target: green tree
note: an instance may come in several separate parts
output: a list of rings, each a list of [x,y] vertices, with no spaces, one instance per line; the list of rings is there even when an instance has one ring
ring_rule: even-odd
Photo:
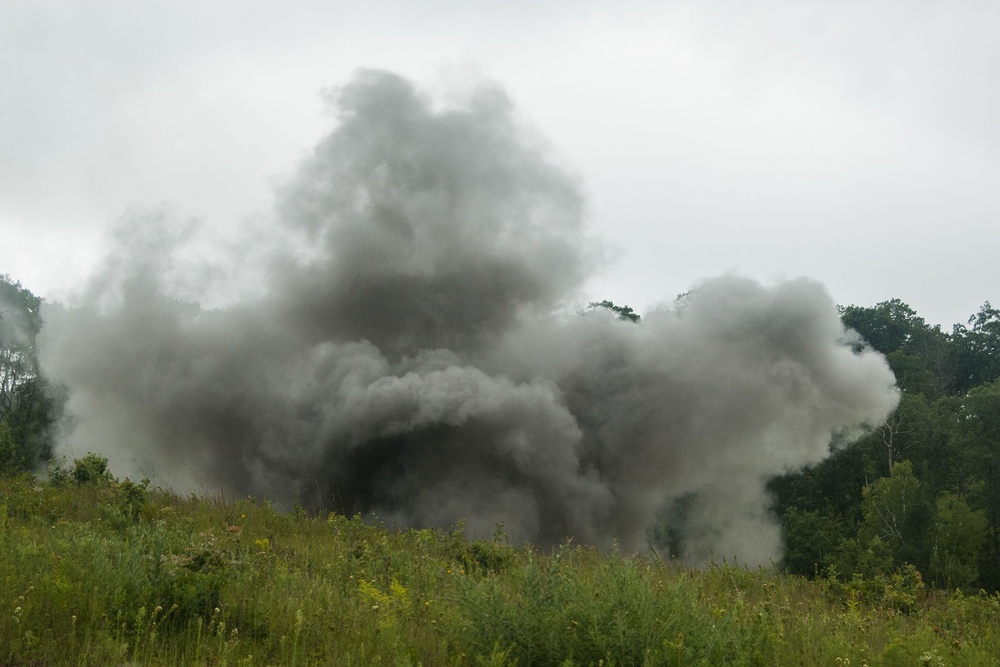
[[[783,563],[788,572],[810,577],[825,572],[833,562],[834,555],[843,540],[843,528],[839,521],[817,511],[803,511],[793,507],[785,512],[782,522],[782,533],[785,545],[785,552]]]
[[[897,567],[909,562],[922,570],[927,566],[929,533],[931,528],[932,510],[925,491],[920,482],[913,474],[911,462],[903,460],[895,464],[889,477],[882,478],[864,488],[862,506],[863,520],[858,531],[858,539],[863,546],[877,539],[885,546],[893,566]]]
[[[978,313],[969,319],[967,325],[955,325],[952,334],[956,372],[956,393],[965,393],[973,388],[1000,378],[1000,310],[994,308],[987,300]]]
[[[845,326],[858,332],[866,343],[886,357],[901,389],[908,393],[919,393],[929,397],[934,397],[955,392],[955,356],[952,349],[952,339],[937,326],[929,326],[910,306],[898,299],[891,299],[871,307],[849,306],[841,308],[841,318]]]
[[[968,463],[968,474],[963,486],[968,489],[970,506],[984,509],[987,521],[987,540],[981,577],[984,584],[993,589],[1000,588],[1000,379],[975,388],[960,400],[953,431],[952,445]]]
[[[789,569],[804,571],[817,562],[827,562],[833,572],[864,577],[888,577],[906,562],[917,567],[936,585],[1000,590],[1000,312],[987,302],[966,326],[955,326],[950,335],[926,324],[911,307],[896,298],[869,308],[853,306],[840,309],[843,323],[861,334],[863,344],[885,354],[902,390],[900,404],[884,423],[853,444],[832,447],[831,456],[817,465],[769,480],[776,515],[781,519],[786,544],[785,563]]]
[[[978,568],[980,556],[987,534],[987,523],[985,513],[981,510],[972,510],[963,498],[955,494],[945,493],[937,499],[934,523],[929,571],[933,584],[950,589],[970,589],[979,576]]]
[[[880,303],[873,307],[848,306],[841,309],[841,319],[846,326],[858,332],[869,346],[884,354],[904,349],[911,341],[916,331],[927,326],[911,307],[897,298]]]
[[[966,497],[980,472],[973,456],[961,446],[957,435],[960,425],[963,398],[959,397],[941,397],[932,402],[928,402],[925,427],[912,436],[913,446],[907,451],[907,456],[914,464],[915,471],[923,483],[927,484],[935,497],[947,492]]]
[[[4,423],[15,447],[15,459],[20,469],[30,468],[50,454],[49,432],[56,413],[56,404],[38,370],[36,340],[41,328],[41,299],[3,274],[0,278],[0,423]]]
[[[0,276],[0,419],[4,419],[16,408],[19,390],[24,385],[33,381],[37,375],[34,351],[34,343],[40,328],[40,301],[35,298],[18,283],[12,283],[8,275]]]
[[[615,305],[611,300],[605,300],[600,302],[590,302],[589,309],[603,308],[613,312],[621,319],[637,323],[641,320],[641,316],[637,313],[631,307],[626,305],[620,306]]]
[[[876,431],[887,473],[891,475],[894,464],[906,453],[913,450],[928,441],[932,424],[933,414],[926,398],[921,394],[903,393],[896,409]]]
[[[767,488],[773,499],[773,511],[782,519],[786,548],[795,543],[795,537],[787,532],[796,530],[795,524],[785,521],[786,514],[792,513],[827,518],[826,527],[836,527],[837,532],[832,539],[837,543],[855,534],[862,519],[861,504],[862,496],[861,491],[869,481],[884,473],[883,457],[879,449],[881,441],[879,433],[873,433],[860,441],[847,445],[834,445],[829,457],[820,463],[797,472],[784,474],[769,481]]]

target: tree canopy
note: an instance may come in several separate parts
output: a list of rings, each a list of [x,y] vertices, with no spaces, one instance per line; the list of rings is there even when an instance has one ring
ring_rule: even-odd
[[[785,568],[808,576],[831,571],[843,576],[882,576],[913,566],[928,583],[947,588],[1000,590],[1000,312],[988,302],[963,325],[955,325],[950,333],[929,325],[908,305],[896,298],[871,307],[849,306],[841,309],[843,323],[860,334],[862,346],[869,346],[885,355],[903,394],[897,410],[867,436],[844,448],[836,449],[820,464],[773,479],[769,484],[785,540]]]
[[[637,324],[641,319],[640,315],[634,311],[634,309],[627,305],[618,306],[609,300],[604,300],[600,302],[591,302],[588,309],[594,309],[601,308],[609,310],[617,315],[619,319],[630,321]]]
[[[39,371],[37,357],[36,342],[42,326],[41,311],[42,300],[7,275],[0,275],[0,471],[12,471],[29,470],[51,455],[51,426],[54,421],[56,401]]]

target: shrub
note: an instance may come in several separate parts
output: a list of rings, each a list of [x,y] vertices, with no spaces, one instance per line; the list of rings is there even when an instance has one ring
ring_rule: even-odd
[[[81,486],[90,485],[98,485],[115,481],[115,479],[108,470],[108,459],[91,452],[81,459],[76,459],[71,474],[72,479],[76,484]]]
[[[823,582],[824,589],[830,598],[850,606],[863,603],[874,609],[892,610],[906,614],[916,611],[918,601],[925,593],[924,582],[917,568],[909,563],[888,574],[879,573],[868,577],[856,573],[848,580],[841,580],[835,568],[830,568]]]

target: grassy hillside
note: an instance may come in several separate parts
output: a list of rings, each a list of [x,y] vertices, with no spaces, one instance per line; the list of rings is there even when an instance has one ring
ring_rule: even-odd
[[[507,545],[500,530],[492,541],[465,541],[460,531],[390,530],[357,517],[311,517],[302,512],[280,513],[261,501],[182,498],[109,477],[98,458],[89,457],[45,483],[28,476],[0,481],[0,664],[9,665],[313,665],[775,665],[988,665],[1000,654],[1000,601],[996,597],[926,594],[916,573],[905,570],[879,581],[815,580],[725,565],[690,571],[643,556],[608,554],[568,544],[550,553]]]

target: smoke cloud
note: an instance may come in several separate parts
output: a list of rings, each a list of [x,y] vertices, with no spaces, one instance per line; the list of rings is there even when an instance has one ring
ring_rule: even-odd
[[[68,424],[60,448],[71,456],[93,451],[108,457],[116,474],[148,478],[184,492],[219,490],[346,512],[373,512],[391,524],[448,527],[463,519],[470,535],[489,535],[501,521],[512,538],[547,546],[571,537],[582,542],[641,550],[659,511],[677,498],[695,498],[685,557],[692,562],[735,556],[743,562],[762,563],[779,556],[779,531],[767,513],[766,478],[825,458],[832,438],[882,421],[898,401],[885,359],[870,351],[854,352],[830,296],[816,282],[795,279],[768,286],[731,274],[702,282],[678,307],[650,312],[636,325],[605,311],[572,312],[583,302],[577,288],[600,264],[600,249],[587,235],[580,186],[554,161],[499,88],[483,84],[458,108],[440,108],[404,78],[366,70],[327,95],[338,123],[280,190],[273,220],[232,242],[240,261],[227,262],[197,245],[198,226],[163,208],[129,213],[117,225],[105,263],[72,304],[48,308],[40,353],[45,374],[68,388]],[[214,309],[192,304],[222,284],[239,296]]]

